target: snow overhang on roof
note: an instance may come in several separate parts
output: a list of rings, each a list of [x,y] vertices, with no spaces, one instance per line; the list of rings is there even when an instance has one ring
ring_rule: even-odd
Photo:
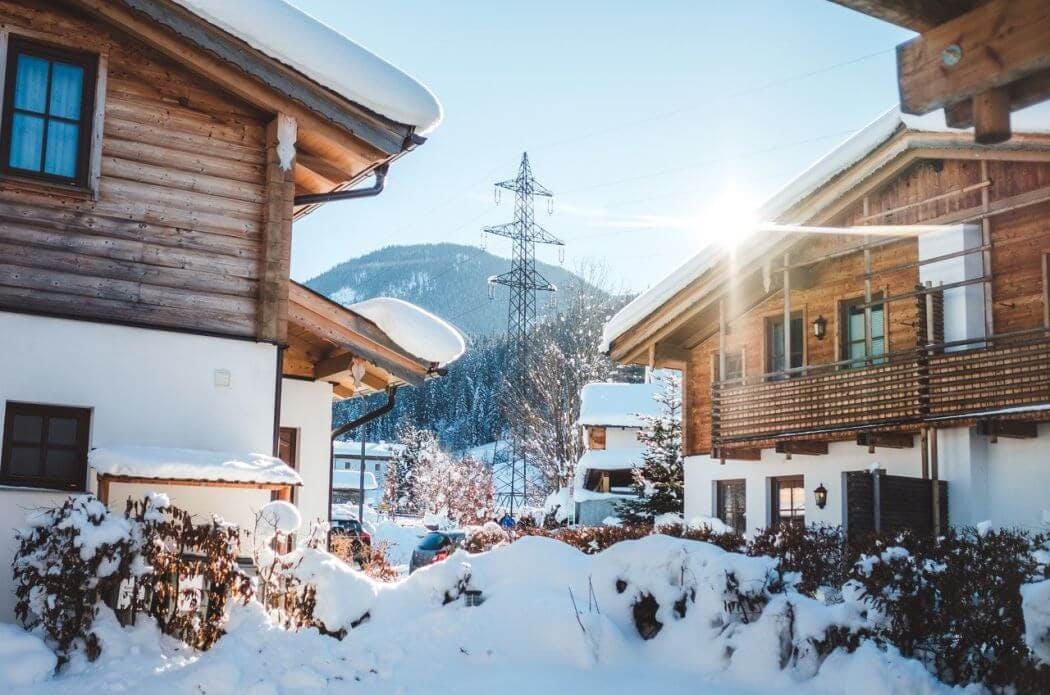
[[[807,198],[900,133],[965,134],[958,142],[959,149],[980,147],[973,142],[973,129],[955,129],[945,126],[943,113],[939,111],[921,116],[903,115],[896,106],[833,149],[768,199],[757,211],[758,219],[771,220],[780,219],[796,205]],[[729,254],[721,246],[709,245],[661,281],[626,305],[605,324],[600,345],[602,352],[608,352],[613,342],[657,310],[685,288],[719,265]],[[1050,101],[1011,114],[1014,134],[1050,134]],[[776,234],[764,234],[738,246],[735,259],[738,268],[760,258],[784,237]],[[995,147],[999,149],[1019,148],[1009,142]],[[904,148],[923,145],[921,141],[904,144]]]
[[[227,0],[175,0],[178,4],[207,22],[241,40],[260,52],[295,70],[325,88],[352,102],[392,121],[412,127],[419,135],[432,131],[442,120],[442,105],[428,88],[404,72],[337,31],[282,0],[255,0],[249,4]]]
[[[466,347],[462,333],[452,325],[418,306],[396,298],[379,297],[349,305],[345,308],[371,321],[395,343],[408,353],[439,368],[446,366],[461,357]]]
[[[661,411],[660,405],[655,399],[661,390],[660,384],[591,383],[584,386],[581,392],[580,415],[576,424],[588,426],[627,427],[641,427],[645,424],[641,416],[658,416]]]
[[[139,446],[95,448],[89,452],[89,466],[102,476],[153,479],[160,481],[180,481],[301,486],[302,480],[298,473],[280,459],[266,454],[246,452],[223,452],[204,450]]]
[[[361,489],[361,473],[360,469],[340,469],[333,471],[332,484],[332,490],[357,490]],[[364,491],[370,491],[378,489],[378,485],[375,477],[372,472],[364,471]]]

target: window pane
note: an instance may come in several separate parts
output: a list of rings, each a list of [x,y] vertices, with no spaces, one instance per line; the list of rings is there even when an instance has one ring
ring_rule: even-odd
[[[862,359],[866,356],[865,351],[866,346],[864,342],[854,342],[850,344],[850,359]]]
[[[49,114],[55,116],[72,119],[79,119],[83,92],[84,70],[81,66],[53,62],[52,69],[51,96]]]
[[[48,132],[47,149],[44,166],[45,173],[72,178],[76,175],[78,137],[79,133],[79,125],[53,120],[49,122]]]
[[[39,476],[40,472],[39,468],[40,454],[40,447],[22,446],[15,445],[11,447],[10,454],[10,464],[8,472],[10,476],[27,477],[34,477]]]
[[[78,456],[76,452],[68,449],[49,449],[46,454],[45,463],[45,475],[49,478],[64,480],[72,480],[76,474]]]
[[[48,428],[48,444],[73,445],[76,443],[77,425],[77,419],[69,418],[52,417],[49,421]]]
[[[26,55],[19,55],[15,80],[14,97],[14,104],[15,108],[41,113],[45,113],[49,61],[43,59]]]
[[[864,312],[860,311],[859,313],[851,309],[849,317],[849,340],[863,340],[864,336]]]
[[[885,331],[884,322],[884,312],[881,306],[872,310],[872,334],[873,338],[883,337]]]
[[[41,171],[41,155],[44,127],[44,118],[18,113],[13,115],[9,162],[9,166],[20,169],[35,171]]]
[[[25,444],[35,444],[42,442],[43,420],[42,416],[34,415],[29,415],[17,414],[12,416],[13,421],[12,432],[12,441]]]

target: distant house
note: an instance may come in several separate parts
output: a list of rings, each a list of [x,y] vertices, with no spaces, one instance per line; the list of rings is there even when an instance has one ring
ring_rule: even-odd
[[[577,463],[572,492],[574,521],[583,525],[600,525],[604,519],[616,515],[616,505],[626,497],[633,494],[633,470],[642,463],[643,448],[639,443],[638,434],[645,425],[643,416],[658,416],[661,408],[655,398],[661,388],[659,384],[592,383],[585,385],[581,392],[581,408],[578,424],[582,429],[586,450]]]
[[[398,452],[403,448],[401,444],[382,442],[366,442],[364,446],[364,454],[362,458],[362,446],[360,441],[334,441],[334,465],[336,472],[343,471],[360,471],[362,466],[367,474],[373,476],[380,494],[376,497],[381,498],[385,483],[385,477],[390,463]]]
[[[115,509],[150,490],[164,490],[175,504],[205,519],[214,513],[250,528],[256,510],[275,496],[296,502],[306,519],[329,516],[331,401],[423,382],[462,351],[462,338],[446,323],[398,300],[368,300],[347,309],[291,281],[289,275],[293,221],[374,175],[377,194],[390,164],[424,142],[423,135],[440,121],[440,104],[424,86],[364,49],[280,0],[256,0],[247,18],[240,3],[156,0],[57,3],[13,0],[0,4],[0,75],[7,75],[0,117],[0,331],[4,360],[0,361],[0,567],[9,567],[26,510],[57,505],[66,495],[93,492]],[[0,621],[12,620],[11,572],[0,572]]]
[[[332,505],[339,505],[347,504],[358,505],[363,491],[365,502],[373,506],[377,504],[381,489],[374,474],[368,471],[363,472],[358,469],[338,469],[333,472],[332,491]]]

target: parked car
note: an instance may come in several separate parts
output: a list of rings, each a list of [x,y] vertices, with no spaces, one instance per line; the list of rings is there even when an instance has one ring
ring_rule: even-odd
[[[421,567],[442,561],[458,548],[462,547],[466,538],[465,531],[455,530],[453,531],[432,531],[425,536],[412,554],[410,564],[410,573]]]
[[[372,539],[370,534],[364,530],[359,520],[351,518],[345,519],[332,519],[331,524],[331,532],[334,537],[342,537],[349,538],[351,542],[351,549],[354,560],[360,562],[367,558],[370,551]]]

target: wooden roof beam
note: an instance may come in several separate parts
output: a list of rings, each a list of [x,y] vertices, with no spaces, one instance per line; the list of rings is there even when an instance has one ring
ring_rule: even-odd
[[[1009,139],[1009,112],[1013,105],[1008,91],[996,91],[1026,77],[1050,69],[1050,5],[1043,0],[992,0],[927,30],[918,37],[898,46],[897,57],[901,109],[906,113],[923,114],[967,100],[974,100],[972,107],[977,142],[986,144]],[[1044,84],[1040,93],[1030,93],[1028,98],[1040,101],[1050,97],[1050,92]]]
[[[978,6],[984,0],[831,0],[832,2],[856,11],[917,32],[927,31]]]

